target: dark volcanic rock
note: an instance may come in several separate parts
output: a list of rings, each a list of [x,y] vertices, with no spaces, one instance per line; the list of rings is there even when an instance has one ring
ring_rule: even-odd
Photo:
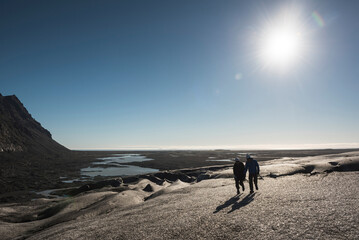
[[[2,96],[0,93],[0,152],[19,152],[48,153],[56,153],[69,151],[68,149],[53,140],[50,132],[41,126],[42,125],[32,117],[21,102],[15,95],[9,96]]]
[[[71,191],[70,194],[71,195],[76,195],[80,193],[96,189],[101,189],[101,188],[109,186],[114,187],[119,187],[123,182],[122,178],[116,178],[118,179],[114,179],[101,181],[94,183],[87,184],[80,187]]]
[[[139,177],[146,179],[147,179],[157,184],[157,185],[161,185],[166,181],[163,179],[161,179],[157,177],[152,175],[153,174],[150,174],[146,175],[142,175]]]
[[[154,191],[152,186],[150,185],[152,184],[147,184],[145,188],[142,190],[148,192],[153,192]]]
[[[174,182],[175,181],[180,180],[184,182],[193,182],[194,180],[194,179],[183,173],[179,171],[162,171],[164,172],[159,172],[154,174],[155,177],[166,180],[170,182]]]

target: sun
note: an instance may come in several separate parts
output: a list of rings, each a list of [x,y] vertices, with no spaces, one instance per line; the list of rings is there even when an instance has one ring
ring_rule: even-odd
[[[267,31],[263,38],[261,45],[261,57],[267,67],[274,67],[283,69],[288,67],[297,61],[301,54],[303,49],[301,36],[300,32],[292,28],[288,27],[283,27],[281,28],[275,28]]]
[[[308,51],[307,46],[307,42],[308,32],[305,19],[299,10],[299,8],[283,8],[280,13],[264,20],[261,27],[257,29],[254,35],[255,39],[256,54],[260,61],[262,69],[281,72],[288,72],[292,70],[298,69],[297,67],[306,57]]]
[[[268,39],[266,39],[264,47],[264,51],[263,53],[265,58],[276,63],[280,64],[284,64],[285,62],[294,60],[300,52],[300,47],[299,34],[294,31],[284,29],[280,29],[272,32],[268,35]]]

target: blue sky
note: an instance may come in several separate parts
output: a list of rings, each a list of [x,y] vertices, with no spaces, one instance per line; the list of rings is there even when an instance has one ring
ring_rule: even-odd
[[[278,148],[359,147],[359,79],[359,26],[359,1],[254,1],[46,1],[4,1],[0,0],[0,94],[5,95],[16,94],[35,119],[52,133],[54,139],[71,149],[175,148]],[[298,28],[293,27],[301,40],[302,48],[294,63],[284,69],[266,64],[274,62],[270,57],[265,62],[258,56],[267,37],[264,33],[277,27],[278,19],[283,15],[294,17]]]

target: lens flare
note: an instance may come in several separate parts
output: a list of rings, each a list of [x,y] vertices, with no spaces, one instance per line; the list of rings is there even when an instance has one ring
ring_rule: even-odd
[[[324,27],[325,25],[324,19],[322,17],[317,11],[315,11],[312,13],[312,17],[315,21],[319,27]]]

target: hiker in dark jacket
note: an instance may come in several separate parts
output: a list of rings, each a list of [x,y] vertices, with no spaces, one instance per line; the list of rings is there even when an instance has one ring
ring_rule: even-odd
[[[239,188],[239,184],[240,186],[241,184],[243,192],[245,190],[244,186],[243,181],[245,178],[244,164],[241,162],[240,162],[239,158],[236,157],[235,159],[235,163],[233,167],[233,172],[235,181],[235,185],[237,190],[237,194],[238,194],[240,193]]]
[[[254,180],[254,184],[257,191],[258,189],[257,179],[259,174],[260,169],[257,161],[252,158],[251,157],[248,153],[246,156],[247,161],[246,162],[244,174],[246,174],[246,173],[248,169],[249,175],[249,181],[250,189],[250,193],[253,193],[253,182]]]

